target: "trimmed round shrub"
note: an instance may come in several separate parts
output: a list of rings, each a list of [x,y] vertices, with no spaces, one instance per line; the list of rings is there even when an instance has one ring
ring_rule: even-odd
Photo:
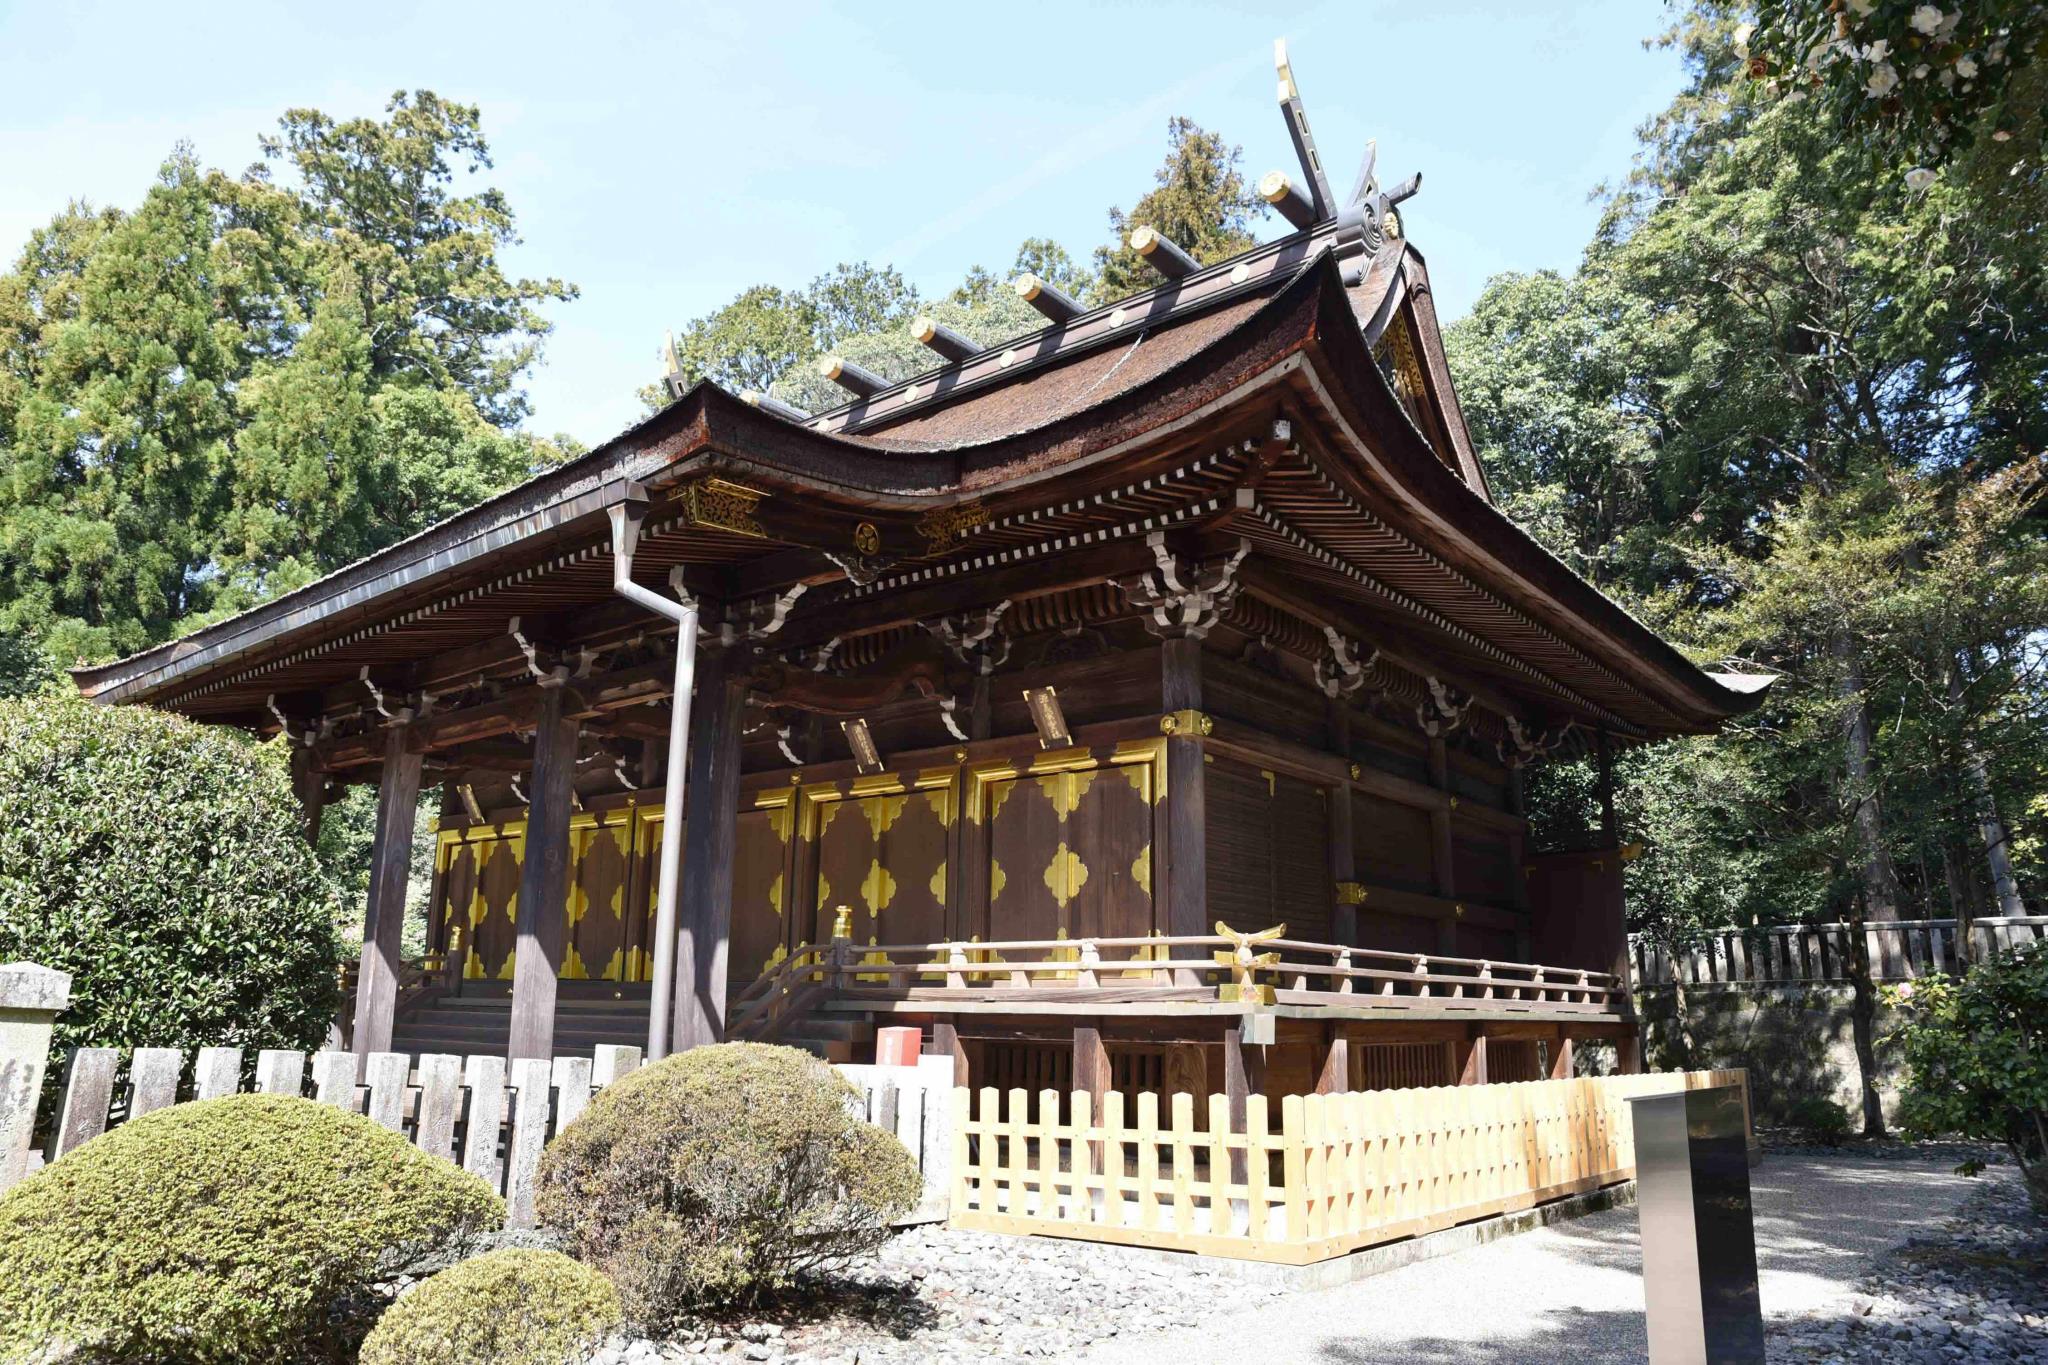
[[[0,700],[0,961],[25,960],[72,974],[71,1003],[57,1022],[57,1045],[315,1047],[335,1008],[337,950],[325,880],[304,837],[280,754],[237,733],[139,707],[103,707],[72,696]]]
[[[914,1161],[896,1137],[851,1116],[859,1093],[821,1060],[794,1049],[752,1043],[696,1048],[636,1071],[603,1091],[543,1154],[536,1201],[541,1222],[562,1232],[579,1258],[604,1270],[619,1290],[629,1317],[643,1327],[665,1331],[692,1307],[757,1301],[812,1271],[873,1249],[887,1239],[892,1222],[916,1204],[922,1182]]]
[[[360,1358],[362,1365],[561,1365],[599,1341],[623,1322],[619,1296],[609,1281],[600,1273],[558,1252],[507,1248],[463,1261],[433,1276],[388,1309],[364,1343]]]
[[[502,1224],[505,1205],[482,1181],[359,1115],[293,1096],[242,1095],[166,1108],[123,1125],[64,1157],[0,1197],[0,1360],[33,1359],[39,1351],[73,1347],[67,1359],[253,1363],[308,1359],[347,1359],[359,1331],[349,1310],[441,1247]]]

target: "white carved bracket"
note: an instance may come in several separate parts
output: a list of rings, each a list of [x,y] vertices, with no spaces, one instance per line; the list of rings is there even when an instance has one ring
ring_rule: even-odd
[[[1431,738],[1436,738],[1456,730],[1462,723],[1466,714],[1475,700],[1468,695],[1460,700],[1453,689],[1434,676],[1429,676],[1424,679],[1430,692],[1430,700],[1417,706],[1416,713],[1418,726]]]
[[[1368,672],[1375,667],[1380,658],[1380,651],[1375,648],[1363,661],[1358,658],[1358,645],[1344,637],[1332,627],[1324,626],[1324,632],[1330,648],[1330,658],[1318,660],[1316,667],[1318,681],[1328,697],[1333,699],[1354,694],[1366,685]]]
[[[1164,534],[1156,531],[1146,538],[1155,560],[1154,568],[1134,579],[1118,583],[1129,602],[1144,612],[1143,623],[1149,633],[1163,637],[1204,638],[1228,611],[1239,590],[1237,571],[1250,552],[1250,541],[1240,538],[1236,551],[1224,561],[1184,567],[1166,547]]]

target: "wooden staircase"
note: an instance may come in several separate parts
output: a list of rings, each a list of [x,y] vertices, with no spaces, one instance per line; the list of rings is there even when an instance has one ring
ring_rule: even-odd
[[[509,1046],[511,1005],[509,988],[493,983],[466,983],[463,995],[443,995],[400,1015],[394,1026],[393,1050],[408,1053],[503,1054]],[[554,1050],[557,1055],[592,1056],[595,1046],[608,1044],[644,1047],[647,1040],[648,996],[645,987],[563,981],[557,1001]]]

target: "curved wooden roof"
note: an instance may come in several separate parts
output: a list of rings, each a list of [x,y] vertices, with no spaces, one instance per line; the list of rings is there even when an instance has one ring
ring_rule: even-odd
[[[74,672],[83,693],[106,702],[144,701],[215,719],[266,724],[265,697],[332,689],[369,668],[380,686],[426,686],[506,634],[508,617],[545,618],[569,636],[597,621],[630,620],[610,591],[609,508],[629,498],[655,498],[635,572],[653,584],[679,563],[711,594],[737,600],[803,582],[813,586],[793,616],[840,620],[893,594],[948,592],[977,575],[1171,529],[1251,541],[1265,595],[1327,602],[1344,624],[1446,654],[1505,699],[1638,737],[1710,729],[1756,700],[1719,684],[1547,553],[1493,507],[1452,395],[1420,255],[1396,240],[1372,260],[1338,261],[1327,238],[1310,230],[1147,294],[804,421],[783,420],[704,384],[585,456],[279,599],[123,661]],[[1376,365],[1371,346],[1398,318],[1421,351],[1425,409],[1405,407]],[[751,509],[737,519],[700,516],[688,491],[710,477],[740,488]],[[1282,419],[1294,429],[1285,451],[1260,441]],[[865,523],[880,542],[870,553],[855,548],[854,528]]]

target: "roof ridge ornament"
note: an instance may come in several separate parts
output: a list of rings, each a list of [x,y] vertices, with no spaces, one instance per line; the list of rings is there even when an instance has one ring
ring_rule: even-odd
[[[1020,297],[1055,325],[1064,325],[1080,315],[1084,310],[1080,304],[1053,284],[1032,272],[1026,272],[1013,279],[1012,288]]]
[[[1376,142],[1369,141],[1350,195],[1340,206],[1335,200],[1292,72],[1284,37],[1275,41],[1275,66],[1279,78],[1278,97],[1305,181],[1297,187],[1285,172],[1273,171],[1262,177],[1257,188],[1262,198],[1299,230],[1333,217],[1336,221],[1336,255],[1376,254],[1387,240],[1402,235],[1396,207],[1419,191],[1421,176],[1419,172],[1382,193],[1376,178]]]
[[[663,385],[671,399],[680,398],[686,390],[684,379],[684,370],[672,328],[666,332],[662,355],[664,366]]]

